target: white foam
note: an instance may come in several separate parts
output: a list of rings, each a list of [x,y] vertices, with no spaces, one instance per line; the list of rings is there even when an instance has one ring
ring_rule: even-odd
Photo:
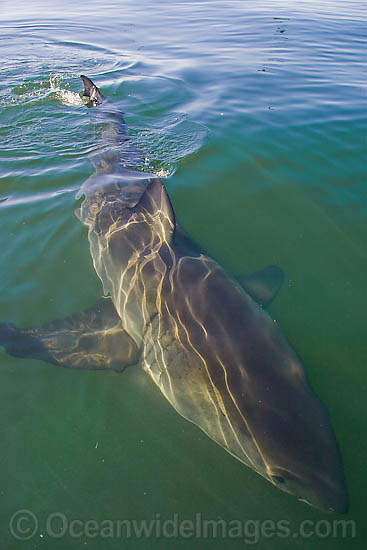
[[[171,176],[172,174],[172,170],[168,169],[164,169],[162,168],[158,170],[154,170],[155,175],[160,178],[167,178]],[[147,155],[144,160],[144,165],[150,167],[150,159]]]
[[[156,176],[160,178],[168,178],[171,174],[170,170],[165,169],[161,169],[157,171],[156,172]]]
[[[84,104],[83,100],[78,93],[62,88],[61,85],[63,78],[61,75],[51,75],[49,80],[50,84],[50,91],[55,94],[57,98],[62,104],[72,106],[80,106]]]

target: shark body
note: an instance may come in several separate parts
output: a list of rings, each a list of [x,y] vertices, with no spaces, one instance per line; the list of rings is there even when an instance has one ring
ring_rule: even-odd
[[[105,296],[87,311],[31,329],[18,329],[8,323],[0,324],[0,343],[13,355],[37,358],[68,367],[123,370],[126,366],[138,364],[144,369],[178,413],[201,428],[206,434],[231,454],[279,488],[316,507],[342,513],[347,511],[348,499],[340,454],[326,408],[311,388],[300,360],[264,308],[279,288],[282,277],[280,269],[272,266],[249,277],[241,284],[186,235],[176,222],[174,212],[165,187],[159,178],[130,168],[121,152],[129,145],[123,115],[86,76],[82,76],[85,94],[97,109],[104,147],[94,159],[97,172],[83,184],[79,194],[85,196],[77,215],[87,227],[91,253],[95,269],[102,282]],[[139,153],[130,148],[129,155],[138,157]]]

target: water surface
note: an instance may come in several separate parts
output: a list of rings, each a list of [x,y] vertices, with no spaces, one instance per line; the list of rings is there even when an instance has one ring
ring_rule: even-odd
[[[20,548],[22,543],[9,533],[9,519],[19,509],[28,509],[39,518],[39,527],[26,546],[37,550],[57,543],[60,548],[242,548],[254,542],[261,549],[304,549],[365,548],[366,386],[366,170],[365,27],[363,2],[309,2],[199,1],[50,2],[38,1],[30,3],[17,1],[0,7],[1,83],[0,209],[1,291],[0,318],[28,327],[87,308],[102,294],[90,257],[86,230],[74,216],[76,191],[93,171],[88,155],[97,148],[91,114],[80,97],[80,73],[93,77],[107,95],[124,107],[129,131],[144,154],[145,167],[163,176],[178,218],[189,233],[234,274],[244,274],[268,264],[279,264],[286,273],[286,284],[269,310],[306,364],[312,385],[328,406],[344,459],[352,506],[346,518],[355,521],[357,537],[322,536],[327,530],[307,538],[297,535],[301,522],[341,519],[312,509],[279,491],[210,441],[200,430],[178,416],[147,377],[132,367],[123,374],[68,371],[40,362],[10,357],[1,349],[1,542],[4,549]],[[70,520],[196,520],[197,514],[203,519],[249,522],[288,520],[294,530],[288,537],[257,535],[249,523],[247,537],[179,534],[123,537],[49,536],[46,532],[47,517],[55,511]],[[59,516],[52,525],[57,535],[63,528]]]

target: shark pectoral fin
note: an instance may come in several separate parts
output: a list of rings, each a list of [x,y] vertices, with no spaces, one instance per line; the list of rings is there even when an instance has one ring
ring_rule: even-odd
[[[284,279],[284,273],[282,269],[274,265],[270,265],[256,272],[246,276],[237,278],[241,285],[252,298],[261,305],[265,307],[271,303],[282,286]]]
[[[19,329],[9,323],[0,323],[0,343],[6,350],[11,355],[42,360],[65,367],[92,369],[102,369],[123,370],[126,366],[136,364],[139,357],[139,351],[134,341],[121,327],[121,321],[110,299],[101,298],[94,306],[81,313],[53,321],[42,326],[28,329]]]

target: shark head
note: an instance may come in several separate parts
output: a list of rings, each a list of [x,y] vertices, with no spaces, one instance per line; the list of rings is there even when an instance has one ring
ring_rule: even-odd
[[[324,511],[340,513],[346,513],[348,509],[348,498],[341,457],[327,409],[314,392],[307,381],[301,364],[296,357],[288,357],[292,364],[280,373],[275,371],[269,378],[269,371],[266,381],[259,379],[250,381],[251,395],[247,404],[247,421],[254,436],[262,459],[256,470],[278,488],[293,495],[299,500]]]

